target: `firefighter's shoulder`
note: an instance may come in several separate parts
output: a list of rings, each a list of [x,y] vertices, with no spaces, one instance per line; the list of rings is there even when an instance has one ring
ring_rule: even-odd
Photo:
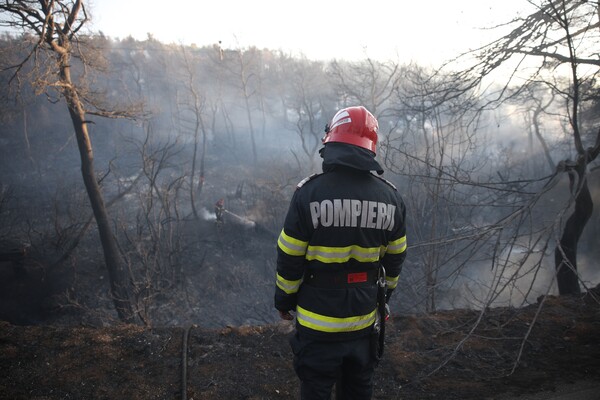
[[[392,188],[396,191],[397,191],[397,188],[393,183],[386,179],[378,175],[371,173],[371,175],[382,181]]]
[[[308,182],[311,181],[316,178],[323,175],[322,173],[315,173],[303,179],[296,185],[296,189],[300,189],[303,186]]]

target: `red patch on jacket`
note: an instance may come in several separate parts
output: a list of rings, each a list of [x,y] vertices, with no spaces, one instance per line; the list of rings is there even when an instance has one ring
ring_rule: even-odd
[[[350,283],[355,283],[366,282],[367,280],[367,272],[359,272],[355,273],[349,273],[347,276],[347,283],[352,284]]]

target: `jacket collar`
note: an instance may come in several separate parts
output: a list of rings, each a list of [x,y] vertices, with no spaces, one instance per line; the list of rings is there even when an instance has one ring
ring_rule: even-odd
[[[380,176],[384,172],[382,167],[375,159],[375,155],[372,151],[356,146],[343,143],[331,142],[326,144],[318,151],[323,159],[322,167],[324,172],[329,172],[339,166],[349,167],[361,171],[376,171]]]

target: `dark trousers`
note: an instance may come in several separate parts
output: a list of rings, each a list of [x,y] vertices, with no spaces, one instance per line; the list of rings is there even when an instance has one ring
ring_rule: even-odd
[[[353,340],[334,342],[317,341],[312,339],[300,336],[296,333],[290,341],[294,357],[294,369],[301,382],[301,400],[330,400],[334,384],[339,381],[341,386],[341,396],[336,397],[346,400],[367,400],[372,398],[373,375],[376,364],[371,348],[371,342],[369,336]]]

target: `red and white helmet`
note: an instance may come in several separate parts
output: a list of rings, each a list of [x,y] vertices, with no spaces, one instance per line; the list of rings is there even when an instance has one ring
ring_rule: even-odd
[[[377,134],[378,130],[378,122],[374,116],[363,106],[356,106],[342,109],[337,112],[326,128],[326,134],[322,140],[323,144],[333,142],[345,143],[355,145],[369,150],[376,154],[376,146],[378,138]]]

